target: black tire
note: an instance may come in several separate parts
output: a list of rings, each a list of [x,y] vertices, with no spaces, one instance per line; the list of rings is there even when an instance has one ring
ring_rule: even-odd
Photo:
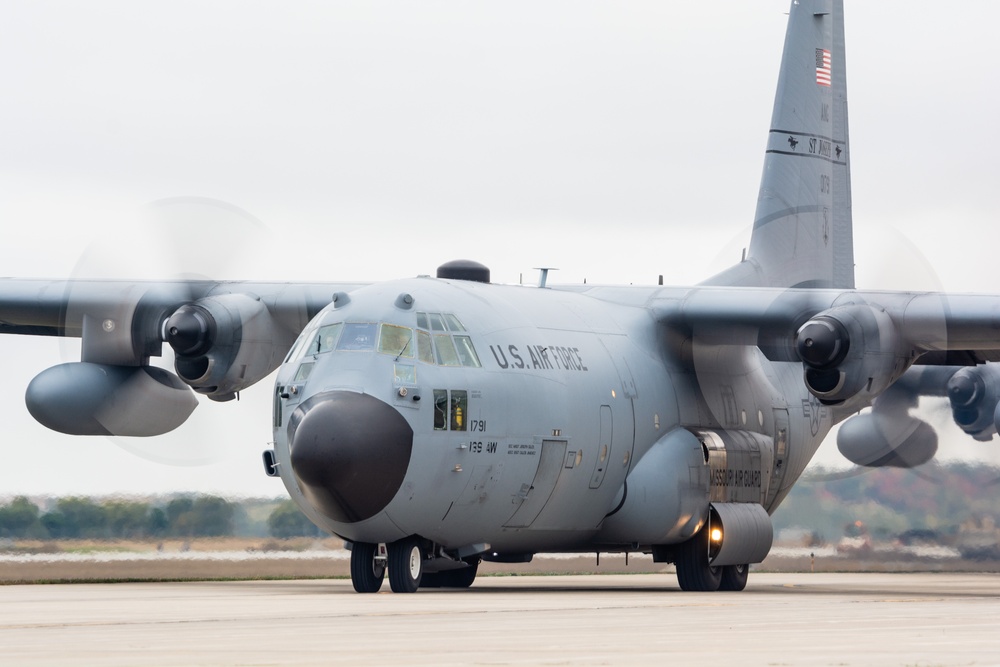
[[[442,578],[442,573],[434,572],[436,573],[428,573],[426,572],[422,574],[420,585],[420,588],[440,588],[445,585]]]
[[[467,562],[469,563],[468,567],[454,570],[450,570],[440,574],[445,575],[441,586],[452,588],[469,588],[474,582],[477,575],[480,559],[476,558]]]
[[[711,592],[719,590],[721,584],[723,568],[710,566],[708,557],[709,544],[708,523],[692,538],[679,545],[677,559],[675,564],[678,582],[683,591]]]
[[[358,593],[373,593],[378,592],[382,585],[385,573],[385,563],[375,560],[377,545],[369,543],[353,543],[351,557],[351,577],[354,588]]]
[[[724,591],[740,591],[744,590],[747,584],[749,569],[749,564],[744,564],[740,565],[723,566],[719,590]]]
[[[394,593],[413,593],[420,587],[423,571],[424,550],[417,538],[411,537],[402,539],[388,545],[388,565],[390,586]]]

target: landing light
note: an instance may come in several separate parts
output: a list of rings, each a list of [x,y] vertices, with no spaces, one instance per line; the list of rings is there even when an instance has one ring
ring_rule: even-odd
[[[713,528],[710,535],[711,541],[716,542],[721,542],[723,535],[722,530],[718,528]]]

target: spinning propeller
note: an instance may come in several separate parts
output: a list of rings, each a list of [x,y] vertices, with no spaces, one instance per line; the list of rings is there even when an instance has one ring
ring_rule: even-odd
[[[217,200],[190,197],[159,200],[144,207],[133,224],[98,238],[84,251],[65,286],[67,308],[62,320],[68,328],[79,321],[83,340],[62,338],[64,364],[42,371],[29,386],[26,397],[30,413],[40,422],[61,432],[109,436],[119,446],[148,460],[176,465],[203,465],[224,459],[229,443],[243,438],[195,411],[197,392],[215,401],[232,400],[243,386],[266,375],[278,362],[295,334],[275,324],[263,302],[243,294],[209,293],[215,280],[245,278],[271,264],[274,240],[266,226],[244,210]],[[94,310],[97,295],[110,289],[122,292],[121,305],[110,312]],[[246,420],[226,420],[244,424],[269,413],[266,390],[253,406],[245,406]],[[121,283],[122,276],[159,281],[156,287],[141,282]],[[255,438],[267,433],[265,422],[254,427]],[[124,437],[157,435],[156,439]]]

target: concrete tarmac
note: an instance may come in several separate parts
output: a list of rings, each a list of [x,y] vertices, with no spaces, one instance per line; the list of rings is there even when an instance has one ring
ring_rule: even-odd
[[[636,665],[655,664],[784,665],[1000,665],[1000,574],[777,574],[752,572],[748,589],[740,593],[681,593],[672,574],[640,575],[481,577],[470,590],[425,589],[411,595],[391,594],[387,581],[381,594],[358,595],[347,580],[152,583],[0,586],[0,665]]]

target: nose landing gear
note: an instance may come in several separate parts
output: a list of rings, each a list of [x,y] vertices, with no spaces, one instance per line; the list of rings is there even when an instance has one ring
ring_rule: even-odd
[[[395,542],[388,545],[388,560],[390,587],[394,593],[413,593],[419,588],[423,574],[424,550],[418,538],[410,537]]]
[[[381,588],[385,574],[387,559],[385,544],[353,543],[351,555],[351,573],[352,583],[356,591],[360,593],[375,593]]]
[[[481,558],[478,554],[470,556],[460,557],[455,553],[446,551],[441,547],[415,536],[411,536],[388,544],[380,544],[356,542],[351,545],[351,575],[354,588],[358,593],[374,593],[380,590],[387,570],[392,591],[396,593],[412,593],[421,588],[469,588],[475,580]]]

